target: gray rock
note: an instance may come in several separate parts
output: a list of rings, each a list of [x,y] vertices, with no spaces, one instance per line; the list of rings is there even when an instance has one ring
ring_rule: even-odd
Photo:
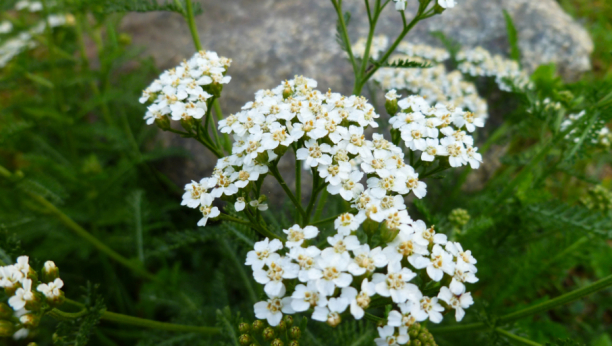
[[[330,1],[320,0],[223,0],[203,0],[202,5],[206,12],[196,19],[203,47],[234,60],[229,72],[233,79],[225,88],[220,101],[225,114],[238,111],[243,104],[252,99],[255,91],[276,86],[283,80],[301,74],[318,80],[320,90],[332,89],[350,95],[353,83],[352,69],[335,40],[336,13]],[[593,43],[585,30],[562,11],[556,0],[460,0],[456,7],[418,24],[405,40],[416,43],[427,43],[440,46],[440,42],[429,33],[439,30],[465,47],[482,46],[494,53],[507,55],[509,48],[506,35],[506,28],[502,10],[507,9],[517,28],[524,66],[531,71],[541,64],[556,62],[562,77],[572,80],[590,68],[589,56],[593,48]],[[124,30],[132,34],[134,43],[144,46],[162,68],[168,68],[191,56],[195,51],[187,25],[177,13],[129,14],[124,21]],[[181,139],[174,135],[166,133],[161,137],[170,145],[179,145],[191,151],[196,159],[179,170],[171,170],[172,178],[181,184],[209,174],[216,160],[202,149],[197,141]],[[344,0],[344,8],[353,14],[349,27],[352,42],[367,34],[368,26],[363,2]],[[401,18],[391,3],[381,16],[377,33],[395,37],[402,26]],[[414,12],[418,1],[408,1],[407,18]]]

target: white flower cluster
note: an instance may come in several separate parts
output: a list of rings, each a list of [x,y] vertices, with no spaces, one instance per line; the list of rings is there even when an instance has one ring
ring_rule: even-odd
[[[157,80],[156,80],[144,90],[140,99],[140,103],[152,102],[144,118],[148,124],[152,124],[158,119],[169,117],[175,121],[195,119],[201,119],[207,111],[207,100],[214,96],[218,97],[223,84],[228,84],[232,77],[226,75],[227,68],[231,65],[231,59],[218,56],[216,52],[208,51],[201,51],[194,54],[193,58],[184,61],[177,67],[164,71]]]
[[[457,55],[457,59],[459,62],[458,69],[464,73],[474,76],[478,76],[495,77],[496,82],[501,90],[506,91],[512,91],[512,86],[522,89],[528,89],[532,87],[528,74],[522,70],[516,61],[504,58],[500,55],[493,55],[488,51],[480,46],[473,49],[460,51]]]
[[[437,0],[437,5],[444,9],[451,8],[452,8],[456,5],[456,1],[454,0]],[[394,0],[395,4],[395,9],[399,11],[403,11],[406,9],[407,1],[408,0]]]
[[[59,277],[59,270],[51,260],[45,263],[40,277],[29,265],[29,258],[26,256],[20,256],[14,264],[0,267],[0,287],[4,288],[5,292],[8,297],[8,304],[13,310],[15,319],[11,319],[14,323],[13,329],[16,330],[13,335],[13,338],[18,339],[26,337],[29,333],[29,330],[37,326],[41,316],[49,309],[62,303],[64,299],[64,293],[60,290],[63,286],[63,282]],[[40,304],[44,300],[46,304]]]
[[[341,322],[341,314],[348,310],[355,319],[362,319],[374,298],[397,307],[387,315],[387,326],[381,329],[381,338],[375,341],[380,345],[406,344],[409,340],[408,329],[412,324],[429,319],[432,323],[441,323],[444,310],[455,310],[455,317],[459,321],[463,318],[466,308],[473,304],[471,294],[466,291],[465,283],[476,283],[476,261],[469,250],[465,252],[459,243],[449,242],[444,234],[437,234],[433,227],[427,228],[423,221],[413,221],[408,215],[401,198],[386,196],[383,200],[395,199],[394,206],[387,213],[383,226],[389,229],[398,229],[395,238],[385,245],[371,249],[369,245],[360,242],[355,232],[373,212],[362,209],[356,214],[344,213],[335,222],[336,235],[327,238],[328,247],[321,249],[308,243],[320,233],[316,227],[295,225],[284,231],[289,237],[284,244],[279,239],[266,239],[255,244],[254,249],[247,254],[246,264],[252,267],[255,280],[262,285],[269,299],[255,304],[254,308],[257,319],[266,319],[271,326],[278,325],[283,315],[311,311],[311,318],[335,326]],[[418,274],[414,271],[424,269],[421,279],[449,282],[449,286],[442,286],[437,295],[431,297],[425,296],[414,282]],[[367,196],[362,196],[355,204],[364,203]]]
[[[604,147],[609,148],[612,140],[612,135],[608,127],[604,126],[598,130],[591,140],[591,143],[597,145]],[[586,114],[584,110],[576,114],[570,114],[560,125],[560,130],[564,131],[571,125],[576,121],[580,119]],[[566,139],[576,143],[580,140],[580,134],[578,133],[579,129],[573,129],[567,134]]]
[[[53,28],[65,25],[73,22],[74,18],[72,15],[53,14],[49,16],[47,20],[42,20],[26,31],[19,32],[6,40],[0,42],[0,68],[5,66],[17,55],[26,50],[36,47],[38,43],[34,37],[43,33],[46,27],[48,19],[49,27]],[[11,22],[3,22],[1,26],[9,32],[13,31]]]
[[[0,22],[0,34],[5,34],[9,33],[13,30],[13,26],[11,22],[7,20],[3,20],[5,21]]]
[[[396,89],[397,90],[405,90],[423,97],[432,105],[439,103],[443,103],[451,105],[455,107],[467,109],[473,113],[476,117],[486,119],[488,116],[488,107],[486,101],[480,97],[474,84],[464,80],[462,75],[458,70],[448,73],[443,63],[429,68],[381,68],[373,75],[373,80],[379,83],[382,88],[386,90]],[[422,58],[409,55],[395,55],[390,58],[391,62],[398,60],[407,60],[423,62]]]
[[[400,53],[402,53],[410,57],[419,57],[435,62],[440,63],[445,61],[450,58],[450,54],[447,50],[442,48],[434,47],[424,44],[415,44],[404,41],[398,45],[397,50]]]
[[[379,35],[374,37],[370,48],[369,57],[375,60],[377,60],[380,56],[386,49],[388,46],[389,40],[387,36],[383,35]],[[363,37],[357,40],[351,47],[353,53],[356,58],[360,58],[364,55],[367,42],[367,38]]]
[[[24,10],[28,10],[30,12],[38,12],[43,10],[43,3],[40,1],[22,0],[15,2],[15,10],[20,11]]]
[[[473,147],[474,141],[472,136],[468,134],[474,132],[477,127],[484,127],[485,119],[481,117],[477,117],[471,112],[466,112],[459,108],[448,107],[440,103],[432,107],[421,97],[412,95],[399,101],[398,106],[402,110],[388,120],[393,127],[401,132],[401,137],[407,147],[413,151],[421,150],[421,161],[432,161],[439,157],[447,157],[451,167],[458,167],[469,164],[474,169],[478,168],[482,160],[482,156],[477,152],[478,148]],[[395,95],[395,91],[391,90],[390,94]]]

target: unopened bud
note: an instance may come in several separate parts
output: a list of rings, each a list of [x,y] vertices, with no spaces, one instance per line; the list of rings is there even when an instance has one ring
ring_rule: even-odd
[[[25,308],[26,310],[33,311],[38,310],[40,309],[41,301],[38,295],[34,294],[31,300],[26,301]]]
[[[287,328],[286,324],[282,319],[276,327],[276,329],[279,333],[280,334],[284,332]]]
[[[280,339],[276,339],[272,341],[271,346],[284,346],[284,344],[282,340]]]
[[[327,324],[331,326],[331,327],[335,327],[339,325],[341,321],[341,319],[340,315],[336,312],[332,312],[328,317]]]
[[[289,327],[293,325],[293,317],[289,315],[285,315],[283,319],[287,327]]]
[[[55,264],[53,261],[48,261],[44,263],[44,264],[41,277],[42,282],[47,283],[51,282],[58,278],[59,278],[59,269]]]
[[[299,344],[298,340],[293,340],[289,342],[288,346],[299,346]]]
[[[185,119],[184,118],[180,120],[181,125],[186,131],[191,133],[192,132],[197,128],[197,124],[191,121],[195,119],[191,118]]]
[[[449,220],[454,226],[461,227],[468,223],[470,219],[470,216],[467,210],[459,208],[458,208],[451,211],[448,218]]]
[[[213,83],[203,86],[203,89],[207,92],[216,97],[219,98],[223,89],[223,84],[217,82],[213,82]]]
[[[29,329],[35,328],[39,325],[40,321],[40,317],[36,315],[29,313],[20,317],[20,321],[24,326],[25,327]]]
[[[14,333],[14,324],[9,321],[4,320],[0,320],[0,337],[11,337]]]
[[[270,327],[268,327],[264,329],[262,334],[263,338],[267,341],[272,340],[274,337],[275,336],[274,329]]]
[[[293,93],[293,91],[291,87],[287,81],[285,81],[285,85],[283,91],[283,99],[286,99],[290,97]]]
[[[262,330],[265,326],[264,322],[261,320],[255,320],[252,325],[254,331],[258,332]]]
[[[398,109],[398,103],[397,99],[398,95],[397,96],[396,90],[393,89],[388,92],[385,96],[386,100],[385,104],[385,108],[390,116],[394,116],[397,113]]]
[[[362,226],[367,235],[371,235],[375,234],[376,231],[378,231],[379,227],[380,224],[377,222],[369,218],[368,218],[363,222]]]
[[[251,329],[251,325],[247,323],[241,323],[239,326],[239,331],[244,334],[247,333],[249,333]]]
[[[156,118],[155,121],[156,126],[158,126],[161,130],[166,131],[167,131],[171,128],[170,123],[169,117],[164,115],[160,118]]]
[[[446,10],[445,8],[441,6],[437,3],[436,4],[434,7],[434,11],[436,14],[440,14]]]
[[[301,331],[299,327],[297,326],[295,326],[290,329],[289,334],[290,338],[295,340],[300,339],[301,335]]]
[[[250,335],[246,334],[242,334],[239,338],[239,343],[244,346],[248,346],[251,343],[252,339]]]
[[[393,225],[390,226],[388,220],[385,220],[382,225],[381,232],[381,236],[382,240],[386,243],[392,242],[395,239],[399,232],[399,228]]]

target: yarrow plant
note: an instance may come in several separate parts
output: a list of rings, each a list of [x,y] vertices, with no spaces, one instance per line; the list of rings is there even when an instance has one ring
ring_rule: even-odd
[[[42,317],[51,310],[63,304],[65,299],[62,289],[64,285],[63,281],[59,278],[59,270],[53,261],[45,262],[40,274],[31,267],[27,256],[20,256],[14,264],[0,267],[0,287],[4,288],[5,293],[8,298],[7,302],[0,302],[0,337],[6,337],[11,336],[15,339],[24,339],[33,330],[37,328]]]

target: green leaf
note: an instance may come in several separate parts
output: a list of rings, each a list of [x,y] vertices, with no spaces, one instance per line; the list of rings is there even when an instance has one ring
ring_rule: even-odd
[[[336,40],[340,47],[343,51],[348,52],[348,46],[346,45],[350,45],[350,42],[344,42],[343,36],[342,33],[342,26],[340,20],[337,21],[336,32]],[[351,17],[351,13],[347,11],[347,12],[344,13],[344,22],[347,27],[348,27]]]
[[[571,206],[562,202],[554,201],[532,204],[525,206],[525,214],[531,217],[543,227],[547,228],[565,230],[572,232],[580,231],[588,233],[592,233],[612,239],[612,216],[595,211],[582,206]]]
[[[145,12],[164,11],[175,12],[185,16],[184,6],[181,3],[181,1],[172,1],[167,0],[163,1],[149,0],[107,0],[104,4],[104,12],[108,13],[121,12]],[[203,13],[203,11],[200,3],[196,2],[192,2],[194,13],[196,15]]]
[[[521,54],[518,45],[518,36],[516,28],[511,17],[505,9],[503,12],[505,17],[508,39],[511,49],[511,53],[510,55],[511,59],[517,61],[520,65],[520,58]]]
[[[408,59],[403,60],[401,59],[390,62],[380,63],[372,59],[369,61],[378,67],[401,68],[430,68],[432,65],[427,61],[423,62],[411,61]]]

